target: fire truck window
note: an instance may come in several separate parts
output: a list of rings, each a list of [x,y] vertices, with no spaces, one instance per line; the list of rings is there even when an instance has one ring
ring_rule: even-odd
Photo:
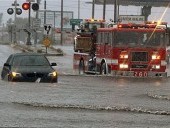
[[[89,24],[88,23],[84,25],[84,28],[87,33],[89,30]]]
[[[94,32],[98,31],[97,30],[97,26],[95,25],[93,25],[92,30]]]
[[[144,33],[143,40],[143,45],[148,46],[163,46],[165,43],[165,35],[164,37],[163,33],[146,33],[145,35]]]
[[[134,32],[120,32],[122,31],[118,32],[117,31],[115,44],[119,46],[135,46],[139,44],[137,44],[138,42],[138,33]]]
[[[147,34],[145,32],[143,35],[143,41],[142,39],[143,43],[147,41]]]
[[[158,34],[160,35],[156,38],[160,38],[158,39],[159,41],[160,46],[161,45],[165,42],[164,38],[164,34]]]
[[[96,32],[98,27],[99,28],[100,28],[100,24],[98,23],[89,23],[89,27],[88,25],[90,31],[92,32]]]

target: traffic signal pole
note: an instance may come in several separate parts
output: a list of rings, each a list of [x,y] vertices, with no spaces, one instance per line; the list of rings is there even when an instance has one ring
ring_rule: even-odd
[[[60,42],[62,46],[63,44],[63,0],[61,0],[61,36],[60,40],[62,40]]]
[[[31,28],[31,8],[29,9],[28,20],[28,27],[30,31]],[[27,32],[28,34],[27,43],[25,44],[30,45],[31,45],[31,32]],[[28,3],[31,5],[31,2]]]
[[[15,24],[14,22],[15,26],[15,28],[14,31],[15,29],[14,34],[15,34],[14,37],[14,44],[17,43],[16,34],[16,12],[17,4],[17,0],[15,0],[14,5],[15,3],[15,11],[14,20]]]
[[[92,19],[94,19],[95,7],[95,0],[93,0],[92,5]]]
[[[34,43],[35,41],[35,46],[36,46],[38,42],[37,41],[38,35],[36,29],[35,31],[35,38]],[[39,12],[37,11],[36,11],[36,18],[37,20],[39,16]],[[37,4],[39,5],[40,4],[40,0],[37,0]]]
[[[44,24],[46,24],[46,0],[44,2]]]
[[[14,6],[15,11],[13,12],[15,13],[14,16],[14,39],[13,43],[16,44],[17,42],[17,37],[16,39],[17,34],[16,29],[17,28],[16,25],[16,15],[17,11],[16,13],[17,7],[18,6],[20,5],[17,3],[17,0],[15,0],[13,4],[11,5]]]

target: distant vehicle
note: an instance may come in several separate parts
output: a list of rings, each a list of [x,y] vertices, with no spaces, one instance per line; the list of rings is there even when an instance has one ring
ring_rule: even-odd
[[[81,26],[79,31],[75,37],[74,40],[74,46],[73,65],[74,70],[77,70],[78,68],[79,74],[81,74],[85,72],[85,71],[90,73],[94,71],[95,67],[94,62],[95,64],[95,49],[97,34],[97,29],[99,28],[103,28],[107,25],[105,20],[89,19],[85,19],[81,22],[80,26]],[[88,68],[87,66],[88,64]]]
[[[45,55],[37,53],[14,53],[9,56],[7,60],[4,64],[1,74],[1,77],[3,80],[21,82],[47,82],[54,83],[58,82],[58,75],[56,70],[51,67],[58,65],[55,63],[51,63],[51,65]]]

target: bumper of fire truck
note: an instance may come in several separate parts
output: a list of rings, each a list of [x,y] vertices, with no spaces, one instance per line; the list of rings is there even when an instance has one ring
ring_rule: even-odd
[[[119,71],[121,70],[117,71],[112,70],[111,74],[114,76],[120,76],[135,77],[167,77],[167,72],[160,72],[146,71],[148,72],[144,71],[138,71],[140,72],[132,71]]]

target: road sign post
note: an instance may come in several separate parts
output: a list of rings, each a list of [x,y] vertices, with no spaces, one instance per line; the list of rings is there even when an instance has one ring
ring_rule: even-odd
[[[43,41],[44,46],[45,44],[46,49],[46,53],[47,53],[47,49],[51,44],[51,40],[47,37],[45,37]]]

